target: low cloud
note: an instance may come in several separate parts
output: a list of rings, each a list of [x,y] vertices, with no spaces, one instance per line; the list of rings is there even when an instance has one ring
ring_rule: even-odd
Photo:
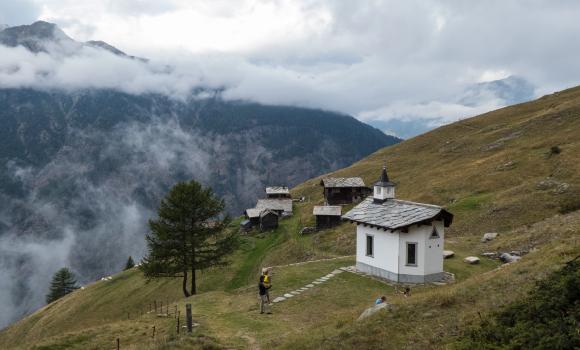
[[[154,217],[157,204],[177,178],[183,180],[194,178],[202,182],[207,182],[209,171],[206,165],[210,162],[209,152],[220,146],[195,133],[186,132],[173,120],[143,124],[134,123],[122,125],[108,133],[92,130],[73,130],[69,138],[73,140],[70,145],[62,149],[50,163],[42,167],[21,167],[12,162],[7,163],[2,171],[6,172],[25,189],[27,196],[19,199],[0,193],[3,205],[0,209],[0,267],[0,328],[43,305],[51,277],[60,267],[69,266],[76,273],[80,283],[85,284],[120,270],[128,256],[138,259],[144,254],[148,219]],[[118,169],[112,175],[106,167]]]

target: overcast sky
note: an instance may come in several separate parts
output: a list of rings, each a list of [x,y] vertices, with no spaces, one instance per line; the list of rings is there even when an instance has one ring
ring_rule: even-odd
[[[474,84],[517,75],[534,85],[536,96],[580,84],[580,1],[537,0],[515,1],[398,1],[230,0],[0,0],[0,23],[13,25],[30,23],[38,19],[56,23],[70,36],[79,41],[103,40],[130,54],[151,58],[153,62],[179,67],[179,84],[188,85],[188,81],[227,85],[227,97],[250,99],[265,103],[276,103],[318,107],[349,113],[365,121],[422,120],[439,124],[499,107],[507,103],[492,93],[482,93],[477,102],[467,106],[459,102],[466,89]],[[109,74],[112,80],[119,74]]]

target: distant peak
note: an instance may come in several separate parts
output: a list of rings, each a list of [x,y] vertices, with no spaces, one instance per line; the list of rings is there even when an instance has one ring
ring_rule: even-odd
[[[22,46],[33,52],[48,52],[48,46],[52,45],[75,44],[75,41],[69,37],[55,24],[43,21],[37,21],[32,24],[8,27],[1,31],[0,32],[0,44],[11,47]]]
[[[30,26],[35,27],[57,27],[57,25],[53,23],[48,22],[40,20],[38,21],[33,22]]]
[[[84,43],[87,46],[106,50],[114,54],[119,56],[131,58],[135,58],[135,57],[127,55],[126,53],[107,43],[103,41],[96,40],[92,40]]]

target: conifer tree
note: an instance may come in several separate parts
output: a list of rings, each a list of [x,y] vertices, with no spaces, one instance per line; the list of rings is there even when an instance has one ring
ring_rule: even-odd
[[[235,231],[226,229],[230,221],[228,215],[221,219],[225,206],[223,200],[217,198],[209,187],[204,187],[195,181],[177,183],[161,202],[158,211],[158,218],[149,222],[150,232],[146,237],[148,248],[147,256],[143,259],[142,270],[148,279],[163,277],[182,277],[182,291],[186,297],[196,294],[196,271],[213,266],[223,265],[227,263],[226,259],[236,248],[238,241]],[[188,291],[188,279],[191,275],[190,288]]]
[[[57,271],[54,275],[49,289],[49,293],[46,297],[47,304],[57,300],[79,288],[76,280],[74,275],[68,268],[64,267]]]
[[[124,270],[127,270],[133,268],[135,265],[133,258],[130,255],[126,263]]]

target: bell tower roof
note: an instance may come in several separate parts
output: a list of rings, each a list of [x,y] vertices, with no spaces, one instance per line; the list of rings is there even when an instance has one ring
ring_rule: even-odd
[[[386,165],[384,165],[382,171],[381,175],[378,181],[374,183],[374,186],[387,187],[392,187],[396,186],[396,184],[390,181],[388,175]]]

